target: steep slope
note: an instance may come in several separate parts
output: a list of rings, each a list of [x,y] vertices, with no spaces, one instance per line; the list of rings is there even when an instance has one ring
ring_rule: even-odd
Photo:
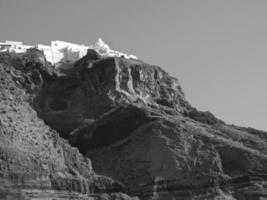
[[[35,50],[31,50],[24,54],[0,54],[0,114],[0,195],[0,199],[19,199],[49,199],[53,200],[62,199],[131,199],[122,193],[122,187],[110,178],[98,175],[93,171],[91,163],[89,159],[83,157],[76,148],[71,147],[68,142],[60,138],[57,132],[46,125],[42,120],[37,117],[37,113],[32,109],[31,105],[33,100],[42,87],[45,77],[52,78],[57,75],[53,68],[47,64],[45,59],[41,53]]]
[[[120,105],[135,103],[146,105],[150,107],[154,107],[163,112],[175,114],[184,111],[189,106],[184,97],[183,93],[177,80],[169,75],[159,67],[150,65],[137,60],[131,60],[115,57],[110,57],[102,58],[95,56],[95,52],[90,52],[90,55],[78,62],[75,68],[65,76],[46,79],[42,89],[35,100],[34,105],[40,116],[48,124],[56,130],[60,132],[63,137],[68,138],[68,135],[71,131],[84,123],[93,121],[108,111]]]
[[[61,135],[70,141],[73,146],[77,146],[81,153],[92,159],[94,168],[98,173],[110,176],[124,184],[128,193],[132,195],[137,195],[142,199],[212,199],[216,198],[227,199],[246,199],[266,197],[267,144],[265,132],[260,135],[254,134],[249,130],[227,125],[208,112],[201,112],[191,106],[186,100],[183,92],[177,80],[169,75],[159,67],[150,65],[138,60],[111,57],[103,58],[92,53],[78,62],[72,72],[65,76],[45,83],[42,91],[35,102],[36,108],[40,116],[52,127],[59,131]]]
[[[218,188],[220,188],[225,192],[225,196],[232,196],[238,199],[250,199],[258,195],[258,199],[261,195],[266,197],[266,193],[256,195],[256,190],[266,189],[266,177],[267,156],[266,140],[262,141],[259,137],[248,134],[250,133],[238,131],[231,127],[221,124],[216,125],[216,128],[179,116],[162,115],[162,114],[142,106],[129,105],[121,107],[89,125],[75,130],[72,134],[71,143],[79,148],[81,152],[91,158],[93,165],[97,172],[110,176],[123,183],[127,187],[127,191],[131,194],[135,194],[145,199],[184,199],[195,196],[202,196],[205,200],[208,196],[212,199],[223,194]],[[137,113],[134,118],[128,119],[133,113]],[[118,136],[116,141],[107,139],[111,138],[115,139],[114,135]],[[107,144],[104,146],[95,146],[95,144]],[[239,189],[228,188],[231,186]],[[217,187],[218,190],[212,191]]]
[[[226,124],[208,112],[199,111],[188,103],[177,79],[171,76],[159,67],[147,64],[142,61],[115,57],[103,57],[91,49],[87,55],[77,62],[72,69],[57,72],[44,63],[39,65],[40,60],[31,61],[30,68],[25,71],[16,69],[10,74],[4,75],[3,80],[9,80],[5,77],[11,77],[17,91],[21,87],[27,89],[24,95],[15,95],[20,98],[25,96],[26,99],[18,102],[27,104],[28,109],[21,112],[26,118],[20,117],[22,121],[17,124],[23,124],[28,118],[29,110],[35,114],[32,108],[38,113],[33,118],[38,121],[31,124],[27,123],[25,127],[33,127],[34,131],[41,135],[35,128],[37,122],[42,124],[37,127],[47,127],[52,133],[58,132],[60,136],[68,140],[72,146],[77,147],[82,154],[92,160],[92,165],[97,174],[104,176],[98,176],[93,172],[90,162],[77,153],[82,161],[78,161],[71,156],[63,157],[63,168],[56,164],[57,158],[62,158],[60,154],[50,153],[47,159],[56,166],[54,172],[69,170],[69,165],[79,173],[71,176],[82,176],[91,183],[100,187],[98,194],[108,193],[107,198],[120,199],[111,195],[116,195],[122,198],[130,198],[118,192],[123,190],[130,196],[137,196],[142,200],[155,199],[163,200],[174,199],[259,199],[267,198],[267,133],[249,128],[244,128]],[[73,148],[58,136],[59,146],[65,146],[62,150],[72,155]],[[13,61],[7,65],[21,69],[21,64],[15,62],[16,58],[2,59],[2,63],[7,60]],[[41,148],[43,144],[39,144],[41,140],[37,138],[34,142],[38,142],[27,154],[36,152],[36,148]],[[80,168],[76,163],[85,163],[89,162],[87,171],[83,174]],[[33,134],[26,139],[26,145],[19,146],[17,151],[23,149],[31,144],[29,139]],[[22,135],[20,125],[12,126],[16,130],[13,134]],[[8,145],[14,149],[20,142],[13,142]],[[43,124],[38,118],[42,118],[47,125]],[[93,177],[101,177],[96,180],[90,181]],[[27,68],[28,64],[23,64],[22,68]],[[5,105],[9,104],[11,100],[7,99]],[[61,190],[76,191],[69,188]],[[15,77],[27,77],[22,80]],[[39,152],[48,152],[45,148]],[[40,153],[34,157],[41,158]],[[39,67],[46,66],[44,71]],[[9,88],[8,92],[14,91]],[[19,76],[13,72],[20,73]]]

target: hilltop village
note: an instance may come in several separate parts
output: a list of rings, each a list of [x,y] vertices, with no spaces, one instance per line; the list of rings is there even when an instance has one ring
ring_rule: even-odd
[[[103,56],[120,57],[124,57],[130,59],[137,59],[137,57],[133,55],[128,55],[124,53],[110,49],[108,45],[104,43],[100,37],[94,45],[89,46],[76,44],[57,40],[55,41],[51,41],[50,45],[37,44],[35,45],[26,45],[22,42],[14,41],[10,41],[0,42],[0,52],[6,52],[23,53],[27,51],[28,49],[35,48],[42,51],[49,62],[54,65],[58,64],[67,63],[72,63],[76,61],[86,55],[88,49],[92,49],[96,50],[99,54]]]

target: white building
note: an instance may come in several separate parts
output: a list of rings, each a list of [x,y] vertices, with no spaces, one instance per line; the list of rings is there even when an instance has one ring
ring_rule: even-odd
[[[103,42],[101,38],[99,38],[94,45],[90,46],[80,45],[66,42],[57,40],[51,42],[51,45],[38,44],[34,46],[29,45],[25,45],[21,42],[16,41],[12,41],[0,42],[0,52],[8,51],[18,53],[26,53],[27,49],[34,48],[41,50],[44,54],[47,60],[52,64],[57,66],[63,64],[69,64],[73,63],[87,54],[87,49],[92,49],[96,50],[99,54],[103,56],[120,57],[124,57],[130,59],[137,59],[137,57],[133,55],[128,55],[124,53],[110,49],[108,45]]]
[[[47,61],[53,64],[54,64],[54,62],[52,50],[51,46],[41,44],[37,44],[36,47],[36,48],[44,53],[44,57],[45,56]]]
[[[75,61],[79,59],[87,54],[88,47],[84,45],[79,45],[62,41],[57,40],[51,42],[51,49],[52,51],[54,64],[57,63],[70,63]]]
[[[110,49],[110,47],[106,44],[105,44],[101,38],[99,38],[94,45],[89,47],[90,48],[95,49],[100,55],[104,56],[119,57],[123,57],[129,59],[137,59],[137,57],[133,55],[128,55],[124,53]]]
[[[7,41],[4,43],[0,43],[0,51],[6,51],[18,53],[24,53],[28,50],[27,49],[33,48],[35,46],[25,45],[21,42],[15,41]]]
[[[11,45],[3,42],[0,42],[0,52],[5,52],[9,51],[9,50],[11,47]]]

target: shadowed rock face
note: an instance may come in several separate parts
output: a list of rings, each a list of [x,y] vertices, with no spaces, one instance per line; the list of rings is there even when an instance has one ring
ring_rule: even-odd
[[[42,89],[35,100],[35,108],[38,112],[39,116],[45,120],[45,122],[59,132],[63,137],[68,138],[68,134],[73,130],[86,122],[95,120],[106,112],[123,104],[137,103],[153,107],[168,113],[176,114],[187,109],[188,105],[184,97],[184,95],[177,80],[169,75],[158,67],[149,65],[137,60],[129,60],[121,58],[105,58],[92,61],[90,58],[84,58],[76,64],[76,70],[65,76],[45,80]]]
[[[71,142],[73,146],[78,146],[80,151],[83,153],[87,153],[89,149],[92,150],[102,148],[117,142],[125,139],[129,137],[132,132],[138,127],[143,125],[153,120],[153,118],[151,118],[142,110],[130,105],[128,106],[122,106],[116,109],[106,116],[104,116],[91,125],[86,125],[78,128],[74,130],[71,134]],[[83,138],[83,140],[80,139]]]
[[[208,112],[199,111],[187,102],[178,81],[160,68],[140,61],[121,58],[101,57],[95,52],[88,52],[87,56],[76,62],[72,69],[57,71],[47,64],[41,53],[35,51],[20,55],[0,54],[1,69],[1,110],[0,160],[1,183],[0,194],[6,197],[13,192],[19,200],[21,195],[36,196],[41,199],[47,196],[60,199],[77,198],[82,193],[84,199],[130,199],[124,192],[131,196],[137,196],[142,200],[154,199],[164,200],[173,199],[258,199],[267,198],[267,133],[250,128],[244,128],[226,124]],[[32,192],[37,188],[38,193]],[[50,189],[53,193],[43,189]],[[18,188],[18,192],[14,192]]]
[[[57,75],[51,66],[48,65],[40,52],[36,51],[31,51],[23,55],[13,54],[0,54],[0,150],[0,199],[16,199],[20,200],[25,199],[54,199],[56,200],[63,199],[130,199],[130,197],[121,193],[122,189],[121,185],[117,183],[109,177],[98,175],[92,169],[91,161],[81,155],[77,149],[69,145],[68,142],[60,138],[58,133],[45,124],[37,115],[31,106],[34,98],[40,92],[45,80],[54,79]]]
[[[266,194],[266,166],[267,162],[266,149],[266,142],[245,132],[240,132],[227,125],[219,124],[215,127],[197,122],[181,116],[166,115],[149,108],[131,105],[122,108],[126,114],[130,109],[129,107],[143,113],[146,117],[144,124],[136,124],[135,120],[126,122],[127,125],[134,123],[136,128],[130,132],[125,131],[123,136],[105,147],[93,148],[90,144],[94,141],[93,136],[104,134],[108,138],[112,131],[104,131],[100,134],[97,130],[119,117],[122,122],[125,114],[118,114],[116,109],[88,126],[85,126],[73,132],[70,140],[72,145],[76,146],[87,156],[91,158],[95,170],[99,173],[107,175],[118,180],[124,184],[129,194],[137,195],[143,199],[186,199],[201,196],[205,199],[214,199],[217,195],[224,199],[231,198],[241,197],[236,199],[251,199],[254,194],[258,198]],[[255,186],[258,191],[257,195],[250,190]],[[122,133],[118,130],[123,130],[118,127],[117,135]],[[256,186],[259,182],[261,186]],[[244,187],[241,185],[247,185],[248,187]],[[246,193],[251,194],[246,197]],[[188,194],[190,190],[192,194]],[[249,140],[253,145],[248,142]]]

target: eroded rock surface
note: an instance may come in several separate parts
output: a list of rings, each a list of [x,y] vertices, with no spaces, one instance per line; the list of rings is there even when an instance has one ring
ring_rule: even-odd
[[[146,116],[143,124],[138,123],[138,118],[127,122],[128,126],[135,123],[135,130],[120,132],[126,124],[117,125],[115,130],[105,128],[110,126],[110,122],[129,118],[126,114],[120,115],[116,109],[104,117],[87,126],[77,129],[72,133],[71,142],[74,146],[78,146],[82,153],[91,158],[93,165],[97,172],[115,178],[124,184],[130,194],[139,196],[144,199],[199,199],[214,199],[217,195],[224,199],[248,199],[266,197],[266,172],[267,160],[266,149],[267,151],[266,141],[262,141],[259,137],[248,134],[250,133],[238,131],[233,128],[223,124],[218,124],[214,127],[191,120],[182,116],[163,115],[150,108],[130,105],[118,109],[124,109],[126,113],[141,112],[140,116]],[[108,135],[115,132],[119,135],[124,134],[116,141],[111,141],[104,147],[94,148],[94,145],[89,145],[100,135],[106,134],[108,137],[100,137],[104,140],[109,137]],[[258,192],[256,192],[250,189],[255,187]]]
[[[40,52],[34,50],[24,54],[0,54],[0,61],[0,121],[0,199],[41,199],[51,200],[66,199],[131,199],[126,195],[121,193],[123,190],[120,184],[108,177],[98,175],[93,171],[91,161],[81,155],[77,149],[69,145],[67,141],[59,137],[58,133],[45,124],[37,115],[31,106],[35,97],[41,90],[45,78],[51,78],[57,76],[52,67],[48,65]]]
[[[86,122],[95,120],[108,111],[124,104],[138,103],[153,107],[166,112],[175,114],[183,112],[188,106],[183,93],[177,80],[169,75],[159,67],[146,64],[138,60],[133,60],[111,57],[101,59],[96,56],[89,56],[79,61],[72,72],[68,75],[59,77],[46,79],[42,88],[35,101],[35,107],[39,114],[45,121],[49,125],[61,133],[63,137],[68,138],[68,134],[73,130]]]
[[[1,126],[2,126],[0,151],[3,155],[0,171],[6,175],[1,179],[9,189],[30,187],[32,197],[49,195],[49,189],[58,192],[52,193],[64,199],[63,195],[74,195],[73,199],[79,199],[76,195],[87,194],[86,198],[126,199],[137,195],[141,200],[198,199],[267,199],[267,133],[250,128],[244,128],[226,124],[210,113],[199,111],[187,102],[178,80],[174,78],[157,66],[147,64],[142,61],[113,57],[102,57],[92,50],[87,55],[76,63],[73,68],[57,71],[47,64],[44,58],[37,53],[30,52],[25,55],[1,55],[1,92],[3,96],[1,106]],[[21,176],[12,176],[8,174],[20,172]],[[39,189],[33,193],[33,185]],[[18,191],[18,195],[25,194]]]

